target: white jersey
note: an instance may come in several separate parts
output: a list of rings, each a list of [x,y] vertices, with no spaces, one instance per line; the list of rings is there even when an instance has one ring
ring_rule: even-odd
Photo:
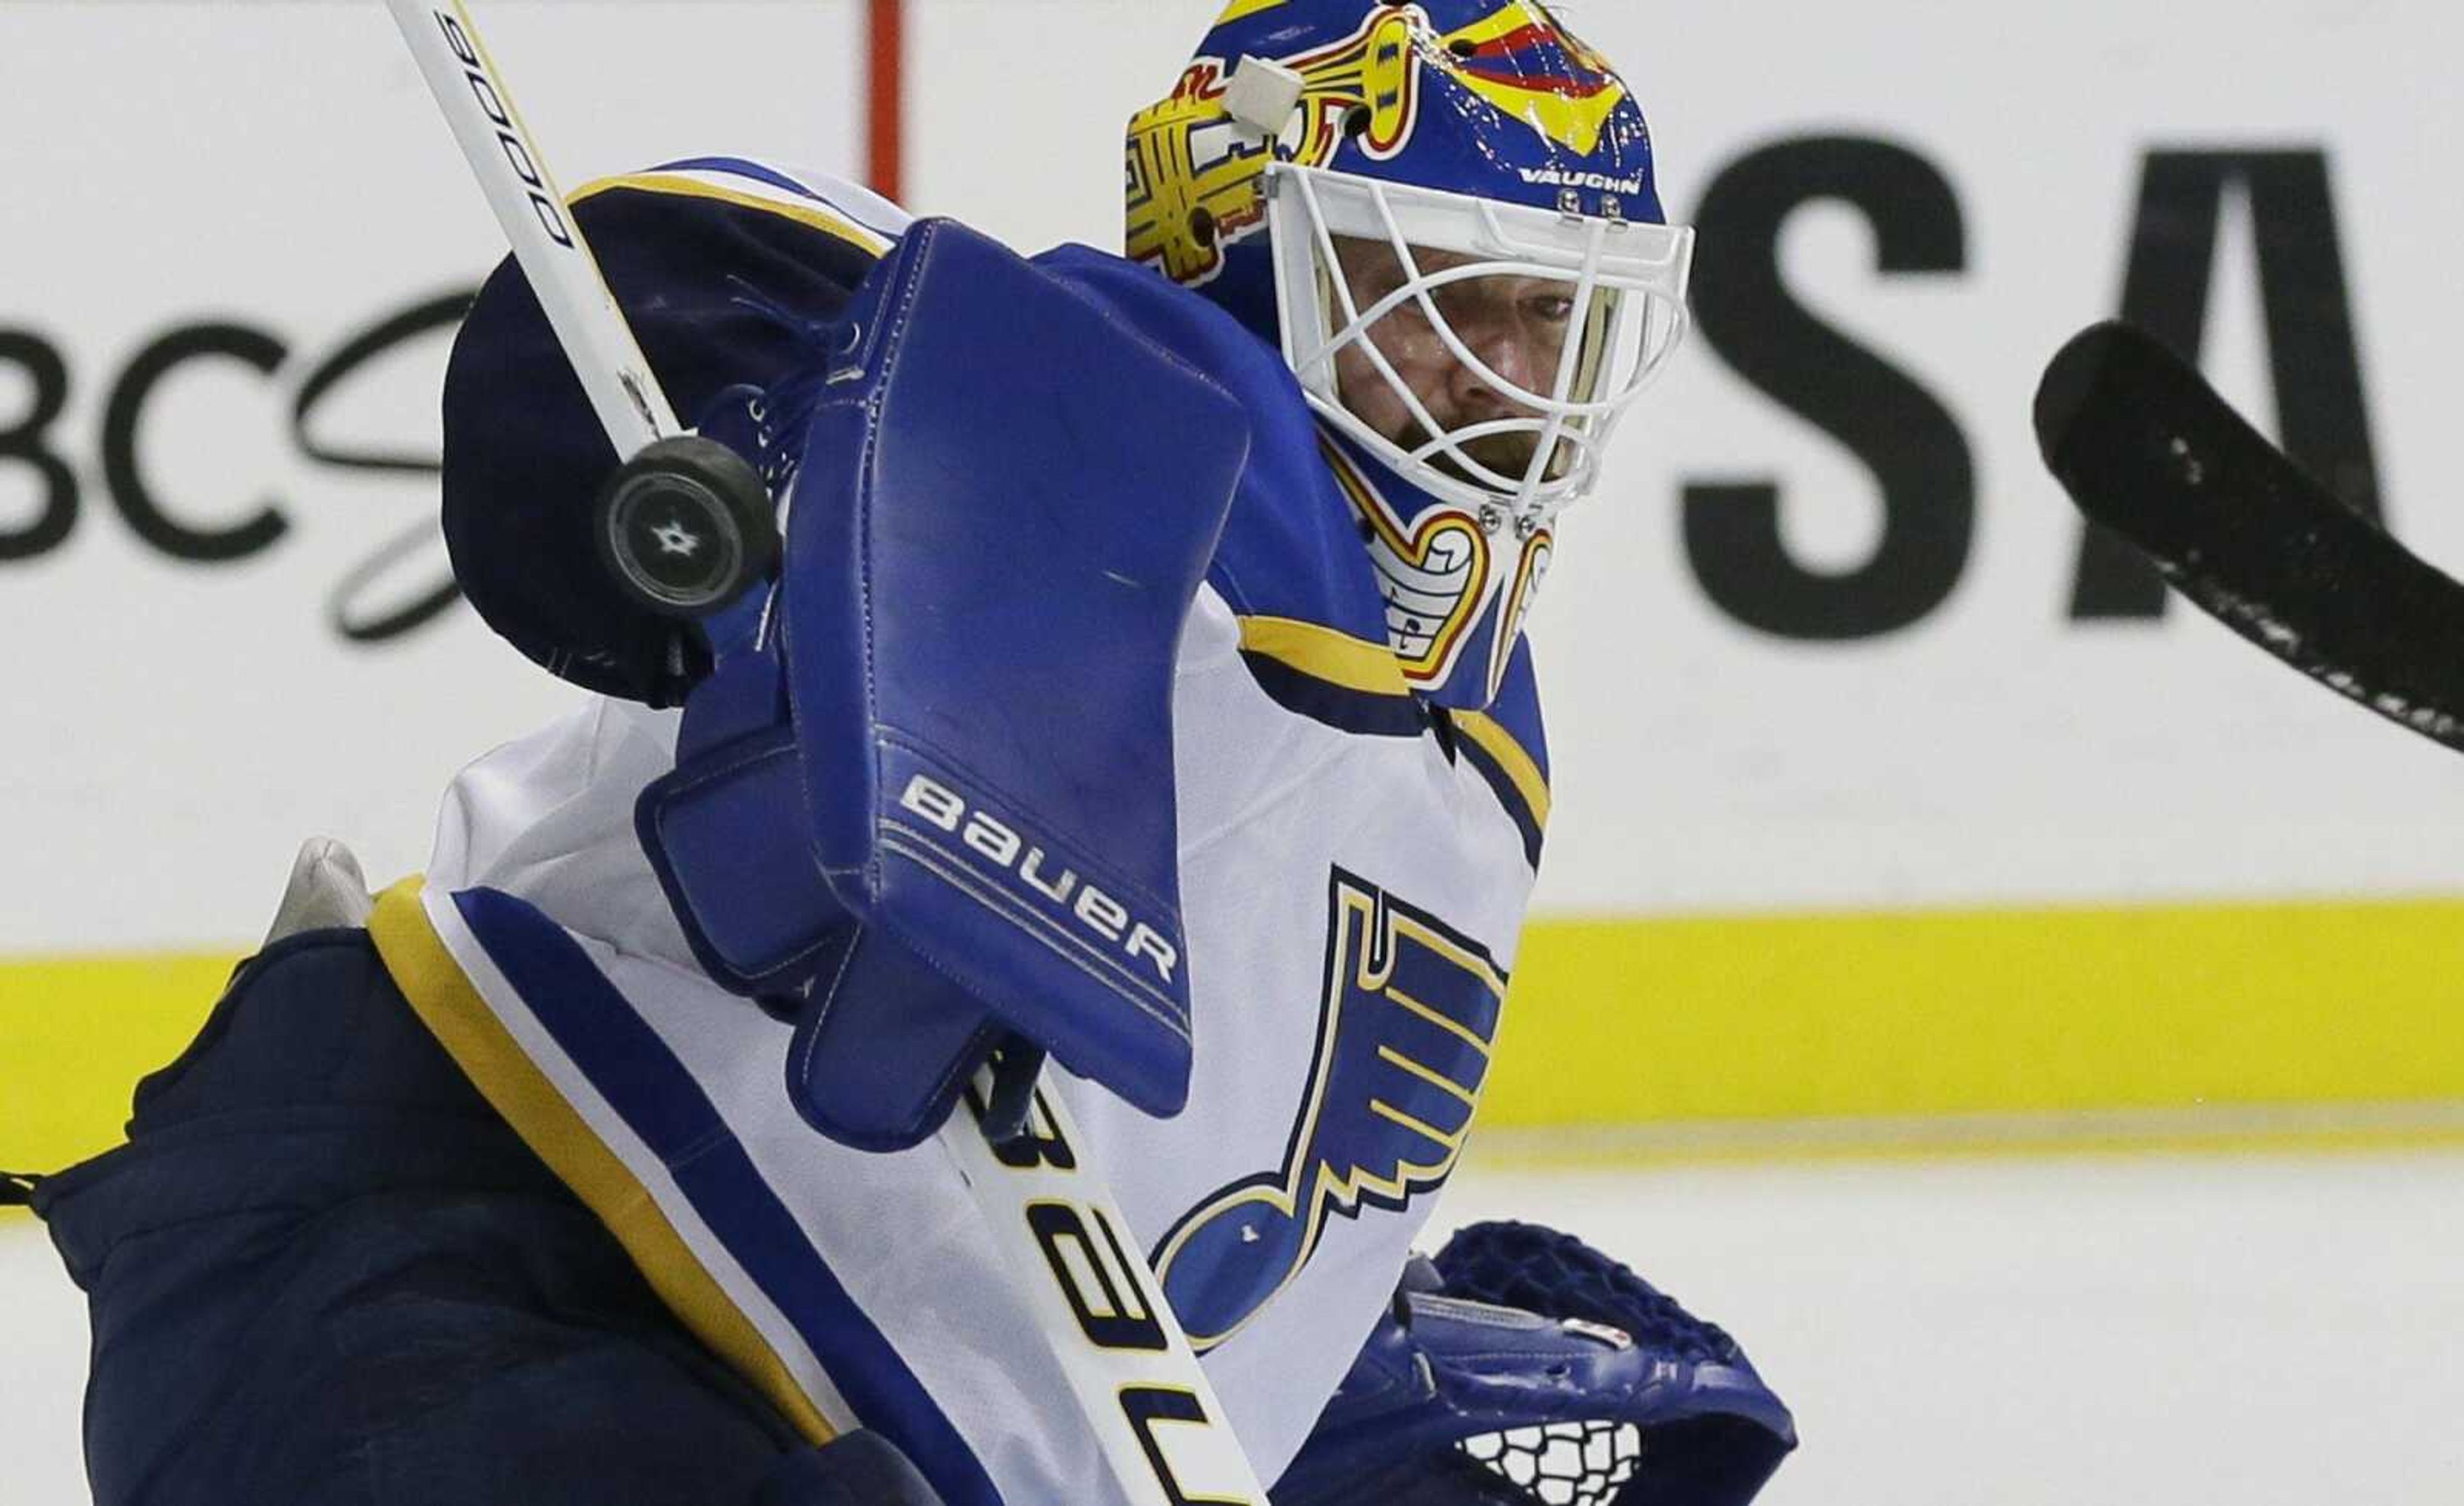
[[[1173,702],[1178,849],[1196,1038],[1186,1110],[1154,1120],[1084,1080],[1056,1074],[1138,1242],[1152,1259],[1259,1476],[1271,1481],[1292,1457],[1382,1310],[1432,1201],[1461,1154],[1499,1020],[1548,801],[1528,653],[1489,714],[1434,713],[1410,694],[1387,641],[1371,563],[1330,484],[1311,495],[1239,505],[1182,636]],[[868,1425],[897,1437],[953,1506],[1072,1506],[1123,1499],[946,1151],[935,1141],[888,1156],[847,1149],[808,1126],[788,1097],[790,1026],[715,985],[698,967],[634,833],[635,798],[673,765],[677,716],[595,698],[571,716],[473,764],[448,790],[427,881],[386,895],[371,929],[403,990],[480,1089],[616,1233],[671,1309],[814,1439]]]

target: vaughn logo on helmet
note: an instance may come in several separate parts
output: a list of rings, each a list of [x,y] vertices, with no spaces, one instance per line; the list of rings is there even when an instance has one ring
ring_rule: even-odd
[[[1601,192],[1640,194],[1644,189],[1645,180],[1639,176],[1621,179],[1598,172],[1572,172],[1553,167],[1522,167],[1517,169],[1524,182],[1538,186],[1587,188]]]

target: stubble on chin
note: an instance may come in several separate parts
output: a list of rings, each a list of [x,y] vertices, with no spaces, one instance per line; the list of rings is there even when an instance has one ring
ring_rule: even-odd
[[[1540,435],[1534,432],[1519,432],[1485,435],[1455,446],[1473,461],[1501,476],[1519,483],[1528,474],[1538,450]],[[1468,472],[1449,450],[1439,450],[1430,454],[1427,462],[1453,477],[1477,485],[1490,484]],[[1409,454],[1427,445],[1433,436],[1418,422],[1405,422],[1401,434],[1389,436]]]

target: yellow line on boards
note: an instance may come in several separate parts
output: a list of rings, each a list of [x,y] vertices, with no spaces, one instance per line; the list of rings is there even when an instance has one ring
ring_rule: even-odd
[[[1484,1125],[1540,1126],[2060,1112],[2242,1104],[2362,1103],[2464,1098],[2464,1030],[2455,1014],[2464,985],[2464,900],[2130,907],[1685,919],[1555,920],[1531,926],[1517,963],[1484,1106]]]
[[[137,1080],[173,1060],[199,1030],[223,989],[236,958],[229,953],[165,953],[128,956],[0,961],[0,1169],[22,1172],[52,1171],[120,1143]]]
[[[1574,1171],[1735,1165],[1797,1166],[1839,1162],[1875,1163],[2129,1157],[2334,1156],[2411,1153],[2451,1156],[2464,1151],[2464,1098],[2419,1102],[2195,1106],[2174,1111],[2080,1111],[2042,1115],[1969,1115],[1543,1127],[1482,1125],[1472,1138],[1471,1156],[1482,1170]]]
[[[1714,1159],[2057,1149],[2092,1145],[2317,1145],[2454,1141],[2460,1131],[2433,1106],[2464,1103],[2464,899],[1671,919],[1541,919],[1528,930],[1482,1100],[1477,1148],[1500,1151],[1527,1130],[1590,1155]],[[48,1171],[117,1143],[136,1080],[175,1057],[218,997],[233,958],[214,953],[0,962],[0,1170]]]

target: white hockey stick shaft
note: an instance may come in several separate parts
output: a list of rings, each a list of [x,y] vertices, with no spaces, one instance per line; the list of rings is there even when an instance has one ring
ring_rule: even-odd
[[[987,1068],[940,1133],[940,1141],[957,1163],[1023,1296],[1047,1339],[1127,1497],[1142,1506],[1268,1506],[1268,1497],[1246,1460],[1197,1358],[1059,1094],[1038,1085],[1026,1134],[996,1147],[978,1125],[991,1092]]]
[[[649,442],[679,432],[681,426],[616,302],[583,236],[461,0],[386,0],[387,7],[419,66],[620,460],[628,459]]]
[[[1034,1314],[1127,1498],[1137,1506],[1269,1506],[1205,1376],[1059,1096],[1038,1087],[1030,1134],[998,1149],[985,1140],[975,1113],[955,1114],[939,1137],[959,1169],[1010,1271],[1015,1290]],[[462,0],[385,0],[620,460],[681,428]]]

